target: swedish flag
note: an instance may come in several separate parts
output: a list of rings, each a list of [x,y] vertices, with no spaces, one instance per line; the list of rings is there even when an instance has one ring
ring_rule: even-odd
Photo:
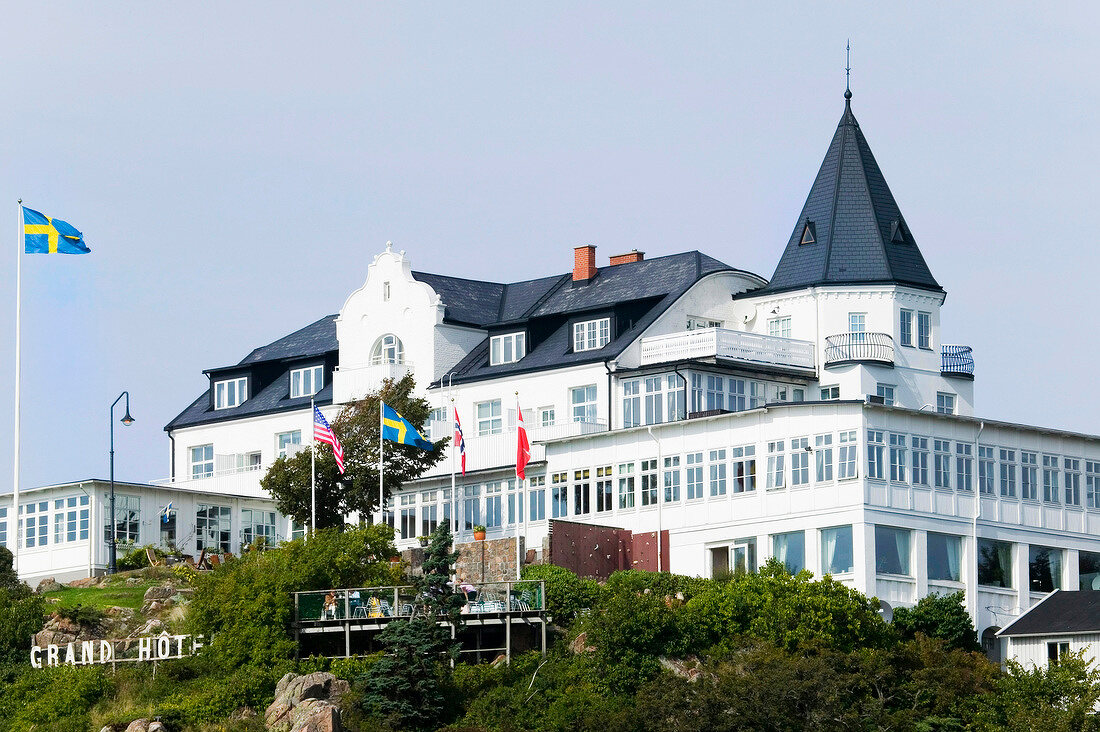
[[[25,253],[30,254],[48,253],[77,254],[89,253],[90,249],[84,243],[82,233],[67,222],[46,216],[41,213],[22,206],[23,213],[25,244]]]
[[[434,450],[434,444],[423,438],[415,427],[391,407],[382,403],[382,439],[399,444],[410,445],[429,451]]]

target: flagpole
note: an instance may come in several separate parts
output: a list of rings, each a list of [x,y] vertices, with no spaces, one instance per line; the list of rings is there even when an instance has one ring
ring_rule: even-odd
[[[19,210],[19,234],[17,238],[16,256],[17,260],[15,346],[15,370],[13,472],[13,490],[12,521],[14,526],[13,561],[13,569],[18,579],[18,563],[20,543],[20,528],[22,523],[19,514],[20,460],[20,438],[21,416],[20,391],[21,371],[21,252],[23,245],[22,239],[25,231],[22,202],[20,198],[17,203]]]
[[[383,450],[384,442],[383,438],[384,426],[384,411],[385,405],[380,397],[379,408],[380,421],[379,442],[379,494],[380,498],[379,509],[379,523],[384,523],[384,469]]]
[[[315,462],[316,438],[314,425],[316,421],[315,410],[315,400],[311,396],[311,404],[310,413],[311,425],[310,429],[311,437],[311,538],[316,532],[316,475]]]
[[[459,448],[455,441],[457,433],[453,423],[452,427],[451,464],[452,511],[448,522],[454,521],[453,531],[450,525],[447,530],[452,531],[452,544],[457,544],[457,512],[456,489],[456,454]],[[452,395],[450,399],[452,410],[451,421],[455,422],[456,409],[454,405],[454,398]]]
[[[520,404],[518,400],[518,389],[515,393],[517,412],[517,479],[520,483],[517,487],[517,503],[521,497],[523,486],[525,482],[525,478],[520,478],[518,474],[518,455],[519,425],[523,426],[524,434],[526,438],[526,428]],[[516,543],[516,580],[521,579],[521,562],[520,539],[520,515],[519,513],[522,509],[522,504],[516,507],[517,511],[515,516],[516,534],[515,545]]]

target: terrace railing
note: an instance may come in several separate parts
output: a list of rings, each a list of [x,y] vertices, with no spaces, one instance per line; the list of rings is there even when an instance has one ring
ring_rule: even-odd
[[[391,619],[417,617],[426,614],[424,598],[417,595],[413,586],[386,586],[365,588],[345,588],[294,593],[295,621],[304,625],[322,624],[327,622],[354,620],[385,622]],[[463,592],[465,603],[462,611],[464,615],[503,615],[519,613],[544,612],[546,608],[545,581],[486,582]],[[334,602],[326,604],[326,599],[331,594]]]
[[[826,337],[825,358],[825,368],[849,363],[866,362],[894,365],[894,350],[893,339],[889,334],[872,332],[855,332],[833,335]]]
[[[812,342],[720,328],[706,328],[643,338],[641,345],[641,364],[645,365],[712,357],[719,359],[813,371],[815,367],[814,346]]]
[[[941,347],[941,374],[945,376],[959,376],[973,378],[974,370],[974,364],[971,346],[959,345],[945,345]]]

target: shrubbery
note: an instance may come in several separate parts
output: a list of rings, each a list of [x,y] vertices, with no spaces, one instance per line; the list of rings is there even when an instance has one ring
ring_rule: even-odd
[[[593,580],[579,577],[567,569],[551,565],[528,565],[523,568],[522,580],[544,580],[546,584],[546,596],[547,610],[552,619],[559,624],[571,621],[584,611],[597,605],[604,594],[604,588]]]

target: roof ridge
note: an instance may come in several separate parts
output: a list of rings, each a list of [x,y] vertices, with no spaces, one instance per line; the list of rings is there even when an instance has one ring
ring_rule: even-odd
[[[855,153],[858,159],[862,173],[860,177],[869,200],[873,217],[875,221],[875,234],[881,247],[886,269],[891,279],[898,279],[895,274],[892,261],[886,249],[886,242],[882,235],[882,223],[879,219],[879,208],[875,206],[873,194],[870,188],[869,177],[858,136],[860,132],[857,124],[853,130],[854,141],[856,145]],[[870,153],[869,143],[867,148]]]
[[[841,127],[847,126],[845,122],[846,118],[851,115],[850,102],[846,100],[846,112],[838,126],[838,133],[841,137],[837,156],[836,171],[833,187],[833,200],[830,215],[828,241],[826,249],[822,274],[822,278],[827,280],[829,275],[829,268],[834,240],[837,205],[839,197],[841,179],[843,170],[843,163],[847,132],[839,129]],[[798,226],[796,222],[796,231]]]
[[[535,311],[554,294],[560,290],[571,277],[569,273],[559,275],[559,281],[550,287],[526,310],[522,314],[517,320],[522,319],[529,319],[531,315]]]

